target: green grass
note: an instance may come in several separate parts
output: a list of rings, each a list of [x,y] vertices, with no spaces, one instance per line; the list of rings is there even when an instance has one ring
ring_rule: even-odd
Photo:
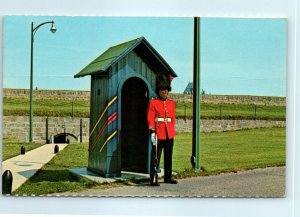
[[[255,129],[227,132],[201,133],[201,166],[204,171],[203,173],[195,173],[191,168],[191,163],[190,165],[192,133],[179,133],[175,139],[173,159],[173,170],[179,173],[177,178],[192,176],[214,174],[222,172],[228,172],[263,167],[285,165],[285,128],[263,128],[261,129]],[[78,191],[89,188],[109,187],[113,184],[102,185],[98,185],[88,180],[71,176],[68,169],[75,167],[87,167],[88,147],[86,143],[71,144],[56,156],[35,175],[17,190],[14,194],[27,195],[33,194],[38,195],[69,191]]]
[[[41,146],[41,144],[33,143],[25,143],[16,141],[16,140],[4,138],[3,140],[2,153],[2,160],[4,161],[8,159],[16,156],[20,154],[21,152],[21,147],[24,146],[26,152]]]
[[[200,165],[205,172],[211,173],[215,173],[231,171],[236,171],[261,167],[285,165],[285,138],[286,140],[285,128],[262,128],[258,129],[223,132],[201,133],[200,156]],[[190,163],[192,138],[190,133],[180,133],[176,138],[175,142],[173,162],[174,166],[173,165],[174,170],[180,173],[184,171],[190,170],[191,165]]]
[[[253,119],[276,120],[285,120],[286,114],[286,106],[256,106],[256,114],[254,105],[233,104],[211,104],[201,103],[201,119]],[[33,104],[33,108],[34,116],[64,116],[85,117],[89,117],[90,108],[89,101],[77,100],[64,100],[34,99]],[[29,101],[26,99],[17,99],[3,98],[3,114],[6,116],[12,115],[13,116],[29,116]],[[188,103],[178,102],[176,105],[176,112],[177,118],[184,118],[191,119],[193,116],[192,103]]]
[[[77,100],[65,100],[55,99],[57,100],[49,99],[33,99],[33,110],[34,116],[64,116],[85,117],[89,117],[89,112],[90,106],[89,101]],[[3,115],[6,116],[29,116],[29,100],[25,99],[19,99],[3,98]]]
[[[273,120],[285,120],[286,114],[286,106],[264,105],[258,105],[232,104],[214,104],[202,103],[200,108],[201,112],[201,118],[204,119],[250,119]],[[176,108],[177,108],[176,112],[177,117],[184,118],[184,117],[188,118],[192,118],[193,114],[191,113],[193,112],[192,107],[192,103],[184,103],[180,102],[176,104]]]

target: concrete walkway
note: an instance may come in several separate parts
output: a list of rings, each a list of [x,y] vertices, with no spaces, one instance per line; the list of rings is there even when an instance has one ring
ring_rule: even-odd
[[[36,149],[26,152],[25,155],[21,155],[11,158],[7,160],[2,163],[2,175],[6,170],[10,170],[12,173],[13,178],[12,191],[14,191],[22,185],[28,179],[32,176],[42,167],[47,163],[56,155],[54,152],[54,148],[56,144],[46,144]],[[63,150],[68,144],[57,144],[59,147],[59,151]]]

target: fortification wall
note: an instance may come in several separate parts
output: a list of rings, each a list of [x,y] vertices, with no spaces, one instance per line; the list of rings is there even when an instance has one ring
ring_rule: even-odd
[[[64,90],[33,90],[33,97],[36,99],[65,99],[84,100],[90,100],[90,91],[84,91]],[[3,97],[10,98],[25,99],[29,99],[30,92],[29,89],[10,89],[4,88],[3,91]]]
[[[256,120],[201,120],[201,132],[219,132],[235,130],[256,128],[277,127],[285,127],[285,121]],[[82,142],[88,142],[89,136],[89,118],[82,118],[60,117],[48,117],[48,135],[49,139],[54,136],[61,133],[70,133],[78,138],[80,134],[80,119],[82,119]],[[3,122],[5,127],[3,127],[3,138],[13,138],[19,141],[27,142],[29,139],[29,120],[28,116],[3,116]],[[36,142],[40,142],[42,143],[46,141],[46,117],[33,117],[33,140]],[[188,120],[178,119],[176,122],[176,132],[192,132],[192,120]]]
[[[257,120],[205,120],[201,120],[201,132],[207,132],[218,131],[218,132],[253,128],[276,127],[285,127],[285,121]],[[63,132],[69,133],[77,137],[79,136],[80,122],[81,118],[83,121],[83,131],[82,138],[84,142],[88,141],[89,129],[89,118],[55,117],[49,117],[48,122],[49,131],[48,132],[49,137],[50,137]],[[250,96],[238,96],[216,95],[202,95],[201,101],[205,103],[238,103],[264,105],[285,105],[285,97],[272,97]],[[20,141],[28,142],[29,122],[28,116],[3,116],[3,138],[14,138]],[[85,100],[89,100],[90,95],[89,91],[54,90],[53,90],[33,90],[34,98],[49,99],[62,99]],[[42,142],[46,141],[46,117],[34,117],[33,123],[33,140],[37,142]],[[7,98],[29,98],[29,90],[23,89],[3,89],[3,96]],[[178,119],[176,125],[176,132],[192,132],[192,120]],[[171,94],[170,97],[176,101],[192,102],[192,95],[182,94]]]
[[[48,139],[58,134],[64,133],[68,133],[73,135],[79,138],[80,134],[80,119],[82,119],[82,141],[88,141],[89,137],[89,118],[81,118],[75,117],[77,118],[67,117],[48,117]],[[29,140],[29,116],[3,116],[3,121],[4,125],[3,130],[3,138],[11,138],[15,139],[19,141],[28,142]],[[38,142],[44,143],[46,140],[46,121],[47,117],[38,116],[40,117],[33,117],[33,141]]]
[[[263,120],[216,120],[204,119],[200,121],[200,131],[203,132],[220,132],[237,130],[246,129],[262,128],[281,127],[285,127],[287,122],[283,121]],[[193,121],[189,119],[186,120],[182,119],[178,119],[176,123],[176,131],[179,132],[192,132],[192,123]]]

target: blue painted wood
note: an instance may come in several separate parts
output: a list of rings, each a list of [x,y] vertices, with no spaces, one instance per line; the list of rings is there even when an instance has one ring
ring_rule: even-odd
[[[111,65],[108,69],[106,76],[91,76],[91,97],[90,120],[90,130],[92,130],[103,112],[108,103],[113,97],[118,96],[117,101],[110,106],[104,114],[102,119],[91,136],[89,142],[90,148],[89,152],[88,169],[105,177],[113,177],[121,175],[122,161],[122,143],[121,136],[122,128],[121,123],[122,113],[121,115],[122,107],[122,89],[124,84],[130,79],[134,78],[138,81],[144,84],[147,90],[147,96],[148,100],[156,96],[155,91],[157,73],[161,73],[161,67],[156,67],[155,64],[149,64],[149,56],[146,62],[144,58],[140,53],[133,50],[117,62]],[[150,173],[151,148],[151,144],[149,136],[145,143],[146,154],[145,161],[145,172]],[[98,139],[96,145],[94,142],[107,120],[115,112],[117,112],[117,119],[107,126],[100,137]],[[99,151],[107,138],[117,129],[117,134],[112,138],[100,152]],[[132,158],[138,157],[133,155]]]

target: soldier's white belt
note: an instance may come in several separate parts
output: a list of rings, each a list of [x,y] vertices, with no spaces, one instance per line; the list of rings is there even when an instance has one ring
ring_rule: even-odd
[[[155,118],[155,121],[158,122],[171,122],[171,118],[162,118],[158,117],[160,118]]]

